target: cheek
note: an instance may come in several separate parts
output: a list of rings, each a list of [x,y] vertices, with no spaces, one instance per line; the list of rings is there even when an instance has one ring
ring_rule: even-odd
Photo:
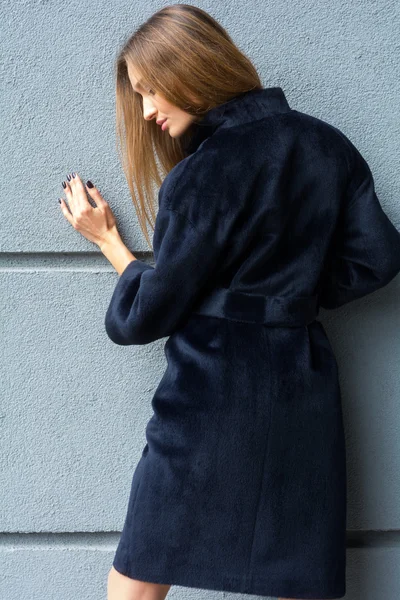
[[[164,101],[159,101],[157,104],[159,111],[167,116],[169,116],[173,117],[174,113],[174,107]]]
[[[154,98],[154,106],[158,109],[160,113],[173,117],[175,115],[176,117],[176,107],[172,104],[168,102],[164,99],[159,97],[157,98],[158,97]]]

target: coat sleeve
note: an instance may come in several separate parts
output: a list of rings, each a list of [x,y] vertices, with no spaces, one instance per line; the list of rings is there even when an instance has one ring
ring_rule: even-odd
[[[373,176],[367,163],[358,150],[352,145],[354,156],[351,180],[347,190],[345,201],[327,261],[320,278],[319,295],[319,303],[323,308],[332,309],[371,293],[388,284],[400,270],[400,233],[385,213],[376,194]]]
[[[170,335],[181,326],[217,269],[222,248],[200,234],[186,216],[172,209],[163,208],[158,211],[154,233],[153,246],[159,246],[156,263],[154,267],[138,259],[131,261],[120,275],[106,313],[105,326],[108,337],[115,343],[121,345],[142,345]]]

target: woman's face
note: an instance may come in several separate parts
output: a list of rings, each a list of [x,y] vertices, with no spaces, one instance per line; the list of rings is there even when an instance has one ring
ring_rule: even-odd
[[[139,75],[131,65],[127,64],[128,74],[133,90],[142,96],[143,106],[143,113],[144,119],[149,120],[154,119],[162,124],[159,124],[165,134],[168,132],[171,137],[178,137],[183,134],[194,120],[195,117],[187,113],[169,102],[153,90],[147,87],[147,83],[141,83]],[[161,122],[166,120],[164,126]]]

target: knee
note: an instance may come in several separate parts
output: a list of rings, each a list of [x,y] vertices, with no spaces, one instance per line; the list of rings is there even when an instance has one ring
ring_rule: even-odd
[[[139,600],[144,597],[141,594],[141,582],[130,578],[120,573],[112,566],[108,574],[107,583],[107,600]]]
[[[128,577],[120,573],[112,566],[108,574],[107,585],[107,600],[164,600],[171,586],[168,584],[158,584],[139,580]]]

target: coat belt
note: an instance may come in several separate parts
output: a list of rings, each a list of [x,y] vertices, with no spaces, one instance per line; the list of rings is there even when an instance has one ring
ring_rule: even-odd
[[[216,288],[199,303],[192,312],[194,313],[250,323],[258,323],[272,326],[295,327],[305,326],[315,320],[319,311],[318,295],[306,296],[271,296],[233,291],[226,288]]]

